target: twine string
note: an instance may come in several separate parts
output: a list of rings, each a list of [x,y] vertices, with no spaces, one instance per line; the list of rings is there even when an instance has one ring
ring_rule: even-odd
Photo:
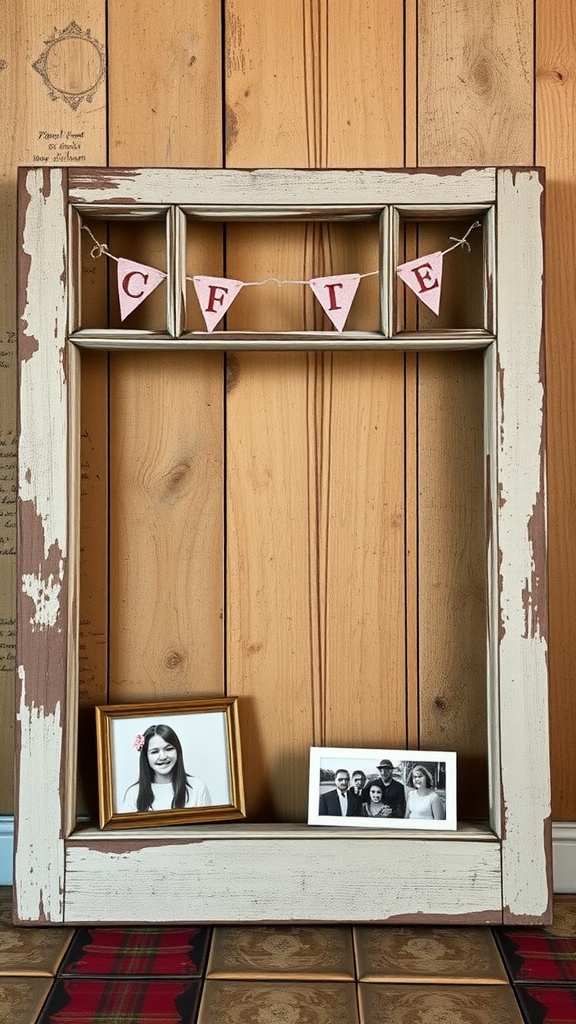
[[[268,277],[263,280],[242,282],[243,287],[260,286],[273,283],[280,287],[287,285],[306,285],[310,284],[310,279],[278,279],[274,277]],[[111,253],[106,243],[98,241],[92,232],[86,225],[82,225],[82,229],[88,233],[94,243],[90,253],[91,258],[98,259],[103,255],[119,263],[119,258]],[[480,221],[475,221],[462,238],[449,237],[454,244],[442,252],[443,256],[458,248],[466,249],[470,253],[471,248],[467,238],[475,228],[482,226]],[[359,279],[379,275],[379,270],[358,274]],[[195,281],[200,275],[195,275],[184,278],[188,281]]]
[[[463,249],[466,248],[469,253],[471,249],[469,242],[467,240],[471,232],[476,228],[481,226],[481,221],[475,221],[462,238],[457,238],[450,236],[449,240],[454,242],[455,244],[442,252],[443,256],[459,247]]]
[[[104,255],[112,259],[117,262],[119,262],[119,258],[115,256],[110,252],[106,243],[100,242],[97,240],[92,232],[86,225],[82,225],[82,229],[88,233],[95,244],[94,245],[90,252],[90,258],[97,259]]]

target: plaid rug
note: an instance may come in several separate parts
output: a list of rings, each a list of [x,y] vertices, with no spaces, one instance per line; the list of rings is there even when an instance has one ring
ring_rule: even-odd
[[[209,928],[171,928],[167,927],[127,928],[99,928],[80,928],[73,940],[58,972],[59,976],[150,976],[197,977],[201,976],[206,956],[209,934]]]
[[[527,1024],[572,1024],[576,1019],[576,988],[564,986],[549,986],[551,987],[522,985],[515,989],[517,997]]]
[[[188,1024],[195,1019],[201,984],[198,980],[189,982],[173,980],[147,981],[65,979],[56,981],[46,1006],[38,1019],[38,1024]]]
[[[511,929],[507,931],[495,931],[496,938],[511,977],[516,982],[530,982],[563,983],[576,982],[576,937],[561,937],[548,935],[541,929]]]

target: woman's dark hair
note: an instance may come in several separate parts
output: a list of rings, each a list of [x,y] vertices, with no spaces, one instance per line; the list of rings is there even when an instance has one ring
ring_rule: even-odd
[[[150,742],[153,736],[157,735],[174,747],[177,753],[177,759],[171,777],[173,791],[172,808],[185,807],[187,792],[187,778],[184,766],[181,743],[177,735],[170,726],[162,723],[150,726],[143,734],[144,743],[140,751],[139,772],[139,783],[136,807],[139,812],[152,809],[154,797],[152,786],[155,774],[148,760],[148,750]]]
[[[382,798],[384,799],[386,792],[384,785],[379,778],[374,778],[367,782],[363,790],[362,797],[362,801],[365,803],[370,803],[371,799],[370,794],[370,790],[374,787],[378,788],[382,794]]]

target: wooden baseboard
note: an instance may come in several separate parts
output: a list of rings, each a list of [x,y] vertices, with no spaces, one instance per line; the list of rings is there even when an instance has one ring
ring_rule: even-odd
[[[0,816],[0,886],[7,886],[12,884],[13,878],[13,862],[14,828],[14,820],[13,816]]]
[[[552,830],[553,842],[553,889],[555,893],[569,893],[576,892],[576,822],[561,822],[553,824]]]

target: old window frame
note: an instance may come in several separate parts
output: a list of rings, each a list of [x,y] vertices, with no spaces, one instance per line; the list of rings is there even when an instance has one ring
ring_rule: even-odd
[[[20,434],[19,457],[17,700],[16,732],[17,790],[14,887],[16,920],[35,923],[322,920],[471,923],[528,923],[549,921],[551,901],[550,794],[547,701],[545,467],[544,443],[542,173],[537,169],[496,168],[402,171],[87,169],[21,168],[19,187]],[[110,348],[324,348],[347,347],[413,349],[483,348],[484,364],[488,598],[487,661],[490,827],[460,823],[456,833],[378,835],[297,825],[196,825],[150,830],[120,830],[113,834],[77,824],[75,811],[78,636],[78,522],[79,350],[82,346]],[[382,246],[382,332],[309,332],[277,334],[183,332],[183,267],[175,255],[185,213],[214,218],[364,217],[380,210]],[[399,210],[451,215],[468,209],[487,211],[484,330],[395,334],[391,301]],[[170,250],[171,284],[166,333],[84,330],[76,321],[81,214],[130,217],[145,209],[166,209],[174,244]],[[364,866],[360,887],[336,884],[349,878],[359,852]],[[382,885],[382,857],[394,887]],[[184,877],[200,879],[199,885],[181,886]],[[329,878],[332,899],[324,899]]]

